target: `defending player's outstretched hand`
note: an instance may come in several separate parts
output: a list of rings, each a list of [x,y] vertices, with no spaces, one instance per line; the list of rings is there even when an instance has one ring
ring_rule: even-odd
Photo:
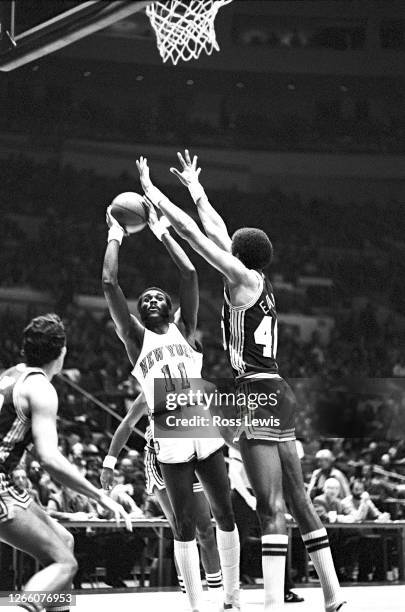
[[[118,526],[122,518],[125,523],[127,530],[132,532],[132,525],[130,517],[121,505],[114,501],[107,495],[103,494],[99,502],[102,507],[114,514],[114,518]]]
[[[140,177],[140,181],[143,189],[146,194],[153,185],[150,177],[150,173],[147,158],[142,156],[136,161],[136,165],[138,169]]]
[[[182,171],[181,171],[174,167],[170,167],[170,172],[176,176],[189,190],[191,196],[196,204],[200,198],[204,198],[205,194],[204,188],[199,181],[199,175],[201,171],[201,168],[197,167],[198,162],[198,158],[195,154],[192,162],[190,156],[188,149],[186,148],[184,158],[180,152],[176,153],[182,167]]]
[[[195,154],[192,162],[189,153],[189,149],[185,149],[184,158],[180,152],[177,153],[178,158],[182,167],[182,171],[179,171],[177,168],[173,167],[170,168],[170,172],[176,176],[182,183],[188,187],[190,184],[199,182],[199,175],[202,169],[197,167],[198,158]]]

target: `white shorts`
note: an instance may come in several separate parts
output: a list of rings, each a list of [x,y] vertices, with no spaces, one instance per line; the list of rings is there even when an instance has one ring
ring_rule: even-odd
[[[157,460],[155,451],[148,446],[146,446],[144,460],[146,484],[146,490],[147,494],[152,495],[156,486],[157,490],[164,490],[166,486],[161,473],[158,460]],[[199,493],[203,492],[202,486],[196,475],[193,484],[193,493]]]
[[[198,461],[204,460],[224,446],[224,439],[219,438],[154,438],[155,449],[158,461],[162,463],[183,463],[188,462],[194,459]]]

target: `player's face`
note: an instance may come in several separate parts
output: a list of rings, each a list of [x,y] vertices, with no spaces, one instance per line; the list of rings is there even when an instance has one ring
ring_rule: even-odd
[[[161,292],[156,290],[150,290],[142,296],[141,307],[141,316],[142,320],[150,320],[167,319],[169,315],[169,309],[165,295]]]

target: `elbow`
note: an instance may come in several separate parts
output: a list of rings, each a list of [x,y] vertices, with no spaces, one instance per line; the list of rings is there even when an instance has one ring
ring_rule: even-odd
[[[40,453],[39,456],[40,463],[44,470],[50,473],[53,472],[56,464],[55,459],[55,455],[46,453]]]
[[[191,281],[198,278],[197,276],[197,272],[195,268],[191,262],[189,264],[185,265],[184,269],[182,270],[181,275],[185,280],[190,281]]]
[[[116,289],[118,285],[118,281],[117,278],[110,274],[103,271],[102,280],[102,285],[104,293],[108,293]]]

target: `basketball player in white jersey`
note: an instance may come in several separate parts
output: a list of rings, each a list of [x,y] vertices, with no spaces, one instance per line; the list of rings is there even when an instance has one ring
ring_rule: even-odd
[[[155,384],[164,398],[167,392],[188,388],[190,382],[201,378],[201,358],[197,349],[195,337],[199,300],[197,275],[194,266],[151,207],[148,223],[150,228],[157,238],[163,242],[180,274],[180,307],[174,318],[176,323],[170,323],[172,305],[170,295],[155,286],[144,290],[138,301],[139,319],[130,313],[125,297],[118,283],[118,253],[125,232],[107,210],[107,223],[110,227],[103,268],[103,289],[116,331],[126,348],[128,356],[134,368],[132,373],[138,379],[147,402],[152,425],[158,415],[165,411],[165,402],[158,406],[155,396]],[[202,610],[202,589],[196,540],[196,516],[193,489],[195,471],[208,497],[217,526],[217,542],[223,576],[225,609],[239,608],[239,540],[232,509],[229,485],[223,453],[223,441],[219,438],[175,438],[156,437],[153,430],[157,456],[175,518],[174,546],[176,559],[181,573],[192,610],[197,611]]]
[[[327,533],[306,494],[300,462],[296,451],[294,422],[295,396],[287,383],[280,377],[276,360],[277,342],[277,316],[272,288],[263,271],[272,259],[272,244],[262,229],[244,228],[236,231],[231,240],[223,220],[210,204],[198,178],[200,172],[195,156],[192,162],[187,150],[184,158],[178,154],[183,170],[170,169],[188,188],[196,204],[199,215],[207,235],[202,233],[193,219],[169,200],[152,183],[146,158],[141,157],[137,164],[143,189],[148,200],[161,210],[177,232],[198,253],[223,275],[225,284],[222,324],[224,335],[224,343],[234,375],[237,392],[254,393],[256,397],[265,392],[269,400],[268,405],[260,407],[253,416],[277,417],[265,426],[245,425],[236,434],[245,468],[257,501],[257,511],[262,533],[262,557],[266,612],[279,612],[284,605],[283,584],[288,539],[284,513],[283,487],[289,508],[298,524],[305,544],[319,576],[323,590],[326,612],[335,612],[341,609],[344,603],[331,555]],[[247,405],[242,417],[250,415]]]
[[[43,609],[43,603],[30,602],[29,593],[34,591],[51,594],[70,590],[73,577],[78,569],[73,552],[74,541],[72,535],[62,526],[48,515],[27,493],[17,490],[10,481],[11,473],[19,463],[28,446],[33,442],[41,464],[55,480],[63,485],[95,500],[106,509],[113,512],[117,521],[124,517],[127,527],[131,531],[130,519],[124,509],[82,477],[79,472],[59,451],[56,425],[58,402],[56,391],[50,380],[61,371],[66,353],[66,338],[63,323],[56,314],[48,314],[33,319],[23,331],[23,349],[25,362],[3,372],[0,377],[0,540],[34,557],[44,567],[30,578],[25,587],[27,602],[19,606],[31,612],[37,612]],[[64,600],[55,598],[56,604],[45,609],[61,612],[69,609],[69,595],[67,592]]]
[[[196,531],[202,562],[205,572],[207,586],[213,600],[222,602],[223,598],[222,587],[222,577],[214,530],[211,520],[210,508],[201,484],[195,476],[193,484],[193,488],[196,517]],[[128,440],[132,431],[142,416],[148,414],[147,405],[143,392],[141,393],[134,402],[125,417],[116,430],[110,444],[107,457],[105,459],[107,467],[103,467],[100,478],[103,488],[109,490],[113,486],[114,478],[113,469],[107,466],[113,464]],[[174,533],[175,529],[175,522],[174,515],[166,489],[166,485],[162,476],[154,445],[151,426],[149,424],[145,432],[146,442],[144,460],[147,493],[156,497]],[[185,593],[184,582],[176,562],[176,568],[178,572],[178,579],[181,589]]]

